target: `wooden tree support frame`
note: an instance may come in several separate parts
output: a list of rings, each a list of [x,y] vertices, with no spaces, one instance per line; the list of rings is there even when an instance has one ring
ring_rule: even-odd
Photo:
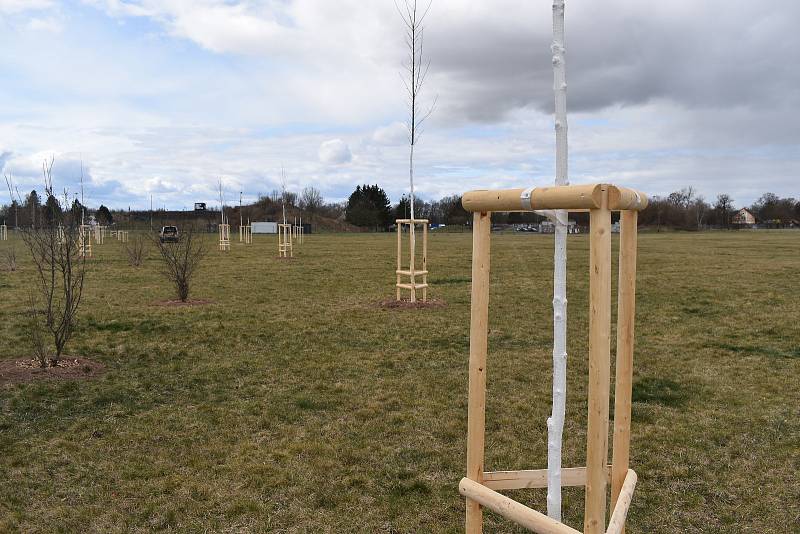
[[[279,257],[293,257],[292,225],[287,223],[282,224],[278,224],[278,247]]]
[[[244,226],[239,226],[239,242],[246,244],[252,244],[252,226],[248,224]]]
[[[428,286],[427,277],[428,273],[427,266],[427,246],[429,221],[425,219],[396,219],[397,243],[396,291],[396,300],[401,301],[401,291],[405,289],[410,291],[410,299],[412,303],[417,301],[417,290],[422,290],[422,301],[426,303]],[[422,226],[422,262],[421,269],[416,269],[416,226]],[[408,248],[409,260],[407,269],[403,264],[403,251],[402,238],[403,230],[408,227]],[[409,277],[409,282],[403,281],[403,277]]]
[[[301,225],[296,225],[298,226],[294,226],[294,235],[296,239],[297,244],[299,245],[303,243],[304,233],[303,226]]]
[[[0,226],[0,241],[4,241],[8,240],[8,235],[7,226],[8,225],[4,224]]]
[[[224,223],[226,224],[219,224],[219,251],[230,251],[230,224]]]
[[[121,230],[117,230],[116,233],[117,240],[124,243],[128,242],[129,232],[127,231]]]
[[[79,225],[78,244],[78,255],[85,258],[92,258],[92,228],[88,225]],[[63,226],[61,229],[61,235],[64,236]]]
[[[484,469],[486,377],[487,368],[491,212],[562,209],[576,211],[590,210],[589,377],[586,467],[562,469],[562,485],[585,487],[584,534],[618,534],[622,532],[637,479],[636,473],[629,468],[637,232],[637,213],[647,205],[647,196],[636,191],[607,184],[467,192],[461,201],[465,209],[474,212],[470,339],[467,455],[467,473],[458,486],[460,493],[466,497],[466,533],[477,534],[482,532],[482,508],[485,507],[530,530],[542,534],[581,534],[576,530],[501,494],[497,490],[547,487],[547,469],[489,472]],[[621,211],[616,372],[612,465],[607,465],[610,385],[611,295],[611,211]],[[611,486],[611,517],[607,527],[604,520],[609,482]]]
[[[104,244],[105,231],[105,227],[97,224],[94,228],[94,237],[96,244],[100,245]]]

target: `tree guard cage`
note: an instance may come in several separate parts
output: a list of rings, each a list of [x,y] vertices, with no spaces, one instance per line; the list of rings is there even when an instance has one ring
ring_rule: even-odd
[[[284,223],[282,224],[278,224],[278,251],[281,258],[293,257],[293,249],[292,228],[291,224]]]
[[[467,454],[467,475],[460,481],[459,492],[466,497],[466,533],[473,534],[482,532],[482,508],[486,507],[532,531],[544,534],[580,533],[563,523],[500,494],[499,490],[547,487],[548,469],[490,472],[484,469],[486,374],[487,368],[491,212],[549,210],[588,211],[590,215],[589,304],[589,362],[587,442],[586,466],[562,469],[562,485],[585,487],[584,534],[616,534],[622,532],[638,475],[628,467],[630,435],[637,231],[637,213],[647,205],[647,197],[636,190],[605,184],[518,189],[472,191],[463,195],[463,208],[474,213],[470,337]],[[611,211],[621,211],[619,262],[616,371],[612,464],[608,465],[608,429],[609,421],[612,257],[611,252]],[[609,481],[611,485],[611,517],[607,527],[605,522],[606,492]]]
[[[8,239],[7,229],[7,225],[6,224],[2,224],[1,226],[0,224],[0,241],[4,241]]]
[[[427,264],[427,246],[429,221],[425,219],[396,219],[397,243],[396,292],[396,300],[401,301],[401,293],[404,289],[410,291],[410,302],[415,303],[417,299],[417,291],[422,290],[422,302],[427,302],[428,275]],[[417,268],[416,262],[417,256],[415,235],[417,226],[421,227],[423,236],[422,245],[421,268]],[[409,260],[407,269],[403,264],[403,255],[402,236],[404,227],[408,229]],[[403,281],[403,277],[409,277],[407,282]]]
[[[219,251],[230,251],[230,224],[225,223],[219,225]]]

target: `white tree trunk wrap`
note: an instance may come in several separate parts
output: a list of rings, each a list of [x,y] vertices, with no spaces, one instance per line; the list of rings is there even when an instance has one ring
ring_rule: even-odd
[[[553,312],[554,316],[553,365],[553,394],[552,415],[547,419],[548,437],[548,483],[547,500],[548,516],[561,522],[561,474],[562,440],[566,402],[566,376],[567,360],[566,341],[567,309],[566,286],[566,248],[568,213],[564,210],[556,210],[553,215],[555,226]],[[556,170],[555,185],[568,185],[568,159],[566,99],[565,48],[564,41],[564,0],[553,0],[553,41],[551,46],[554,72],[556,151]]]

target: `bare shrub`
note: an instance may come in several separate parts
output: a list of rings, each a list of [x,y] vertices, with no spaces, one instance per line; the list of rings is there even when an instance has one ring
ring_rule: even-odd
[[[134,267],[138,267],[142,265],[145,257],[145,253],[146,239],[140,234],[134,234],[128,241],[124,242],[124,249],[127,256],[129,265]]]
[[[10,245],[4,249],[3,253],[3,257],[5,261],[7,271],[13,272],[17,270],[17,260],[16,249],[14,245]]]
[[[57,365],[67,343],[73,334],[82,297],[86,271],[85,257],[80,253],[79,240],[81,214],[68,210],[63,210],[56,199],[47,205],[43,224],[36,228],[22,230],[22,237],[31,254],[34,266],[35,280],[32,285],[31,300],[31,309],[36,311],[41,304],[41,310],[31,314],[31,339],[45,331],[52,336],[55,353],[50,359],[50,365]],[[51,174],[53,159],[43,165],[45,189],[48,198],[54,198]],[[44,342],[40,340],[41,346],[34,349],[47,352]],[[44,316],[43,327],[39,320],[40,312]],[[65,205],[70,205],[66,192],[64,198]],[[47,356],[40,359],[46,367]]]
[[[188,231],[184,231],[177,241],[162,242],[158,236],[154,236],[153,241],[160,253],[161,260],[160,265],[160,273],[172,283],[179,299],[183,302],[187,302],[190,292],[193,278],[206,254],[207,250],[202,240],[202,236],[197,234],[191,226]]]

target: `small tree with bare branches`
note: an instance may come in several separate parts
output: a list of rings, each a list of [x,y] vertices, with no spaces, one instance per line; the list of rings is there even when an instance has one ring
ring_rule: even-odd
[[[161,254],[160,273],[173,284],[176,294],[180,301],[184,302],[188,300],[193,279],[199,267],[207,252],[201,236],[196,233],[194,228],[190,227],[187,231],[182,232],[178,240],[163,242],[158,236],[154,236],[153,241]]]
[[[69,210],[61,210],[51,202],[44,223],[35,228],[22,230],[22,237],[31,254],[35,270],[35,279],[30,296],[30,336],[41,367],[57,366],[67,343],[73,334],[84,287],[86,271],[85,257],[80,252],[78,238],[81,230],[79,218]],[[54,162],[53,157],[43,163],[43,178],[47,197],[53,196],[52,170]],[[50,355],[42,338],[42,330],[52,335],[54,354]],[[68,195],[65,190],[64,201],[68,206]]]
[[[402,6],[395,0],[395,5],[405,25],[405,42],[408,52],[408,56],[403,66],[405,72],[401,73],[401,78],[407,93],[409,109],[409,118],[406,124],[409,136],[410,147],[409,158],[409,170],[411,209],[411,219],[415,219],[414,204],[414,151],[422,132],[422,125],[432,113],[436,103],[436,97],[427,109],[422,107],[421,94],[430,66],[430,60],[426,60],[423,54],[424,36],[424,27],[423,23],[431,7],[432,0],[428,4],[425,9],[418,9],[417,0],[404,0]]]
[[[146,240],[144,236],[140,234],[134,234],[130,239],[124,242],[123,246],[128,259],[129,266],[137,267],[141,266],[145,257],[145,250]]]
[[[17,258],[15,245],[11,244],[6,246],[3,252],[6,268],[10,272],[14,272],[17,268]]]

